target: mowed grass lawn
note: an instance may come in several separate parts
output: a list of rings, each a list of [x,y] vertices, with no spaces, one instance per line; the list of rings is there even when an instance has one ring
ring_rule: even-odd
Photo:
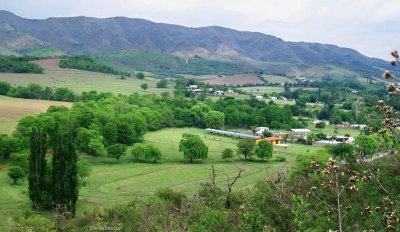
[[[230,160],[225,160],[221,159],[221,153],[226,148],[230,148],[236,151],[237,139],[207,134],[204,130],[191,128],[169,128],[146,134],[144,143],[151,143],[161,149],[164,159],[157,164],[138,162],[132,162],[132,156],[128,153],[119,163],[115,160],[109,158],[87,157],[92,163],[94,171],[92,175],[87,179],[87,185],[81,191],[81,199],[84,207],[90,203],[109,204],[120,202],[129,201],[132,197],[153,195],[157,189],[168,187],[187,193],[194,193],[200,188],[200,184],[209,181],[212,166],[213,164],[217,172],[217,185],[224,188],[228,177],[231,178],[237,173],[237,167],[243,168],[245,171],[237,183],[236,187],[252,186],[258,181],[279,171],[283,171],[294,165],[297,155],[315,152],[318,148],[301,145],[293,145],[287,148],[279,147],[274,147],[274,158],[267,162],[263,163],[257,160],[253,161],[245,161],[237,156]],[[207,145],[209,149],[208,159],[197,161],[192,164],[183,158],[183,153],[179,152],[179,142],[183,133],[190,133],[199,135]],[[286,162],[278,162],[273,159],[277,156],[286,157]]]
[[[57,106],[61,105],[69,107],[73,103],[52,101],[40,100],[26,99],[12,98],[4,96],[0,96],[0,134],[10,134],[15,128],[18,122],[22,117],[43,112],[47,110],[49,106],[53,105],[57,105]]]
[[[105,207],[128,202],[133,198],[153,195],[158,189],[169,187],[187,193],[194,193],[200,188],[202,183],[210,181],[211,168],[213,164],[217,173],[216,183],[225,190],[227,179],[235,176],[237,172],[237,167],[245,170],[241,177],[236,184],[236,188],[243,187],[252,187],[257,181],[280,172],[284,172],[295,164],[296,157],[301,154],[315,153],[319,148],[302,145],[292,145],[286,148],[274,146],[273,160],[263,163],[257,160],[251,161],[245,161],[237,156],[228,161],[221,159],[221,152],[226,148],[236,149],[237,139],[207,134],[204,130],[191,128],[170,128],[146,133],[143,143],[151,143],[161,149],[164,159],[156,164],[149,162],[132,162],[132,158],[129,152],[118,162],[114,159],[106,157],[96,157],[82,156],[81,158],[90,160],[94,172],[86,180],[86,186],[81,188],[78,204],[78,212],[88,211],[95,207]],[[6,166],[0,169],[0,212],[0,231],[8,227],[7,218],[24,213],[30,208],[30,202],[26,193],[27,187],[27,180],[17,185],[10,185],[6,173]],[[201,160],[191,164],[183,158],[183,154],[179,152],[179,142],[183,133],[190,133],[199,135],[209,148],[208,160]],[[287,158],[285,162],[278,162],[274,160],[278,156]]]
[[[140,80],[134,77],[127,78],[124,80],[119,79],[119,76],[107,74],[85,71],[70,69],[63,69],[54,67],[52,68],[45,68],[44,74],[27,74],[5,73],[0,73],[0,81],[4,81],[16,85],[26,86],[32,83],[36,83],[44,87],[58,88],[59,87],[66,87],[79,94],[85,91],[90,91],[94,90],[98,92],[111,92],[115,94],[123,94],[127,95],[136,92],[145,94],[146,93],[151,93],[160,94],[163,92],[173,92],[173,88],[170,84],[168,88],[156,88],[156,84],[159,80],[151,77],[147,77],[143,80]],[[149,88],[145,91],[142,90],[140,86],[146,83]]]

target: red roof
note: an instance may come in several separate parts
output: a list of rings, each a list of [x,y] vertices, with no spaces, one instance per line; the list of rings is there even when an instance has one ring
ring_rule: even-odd
[[[267,137],[265,138],[264,139],[264,140],[269,141],[280,141],[281,139],[277,137]]]

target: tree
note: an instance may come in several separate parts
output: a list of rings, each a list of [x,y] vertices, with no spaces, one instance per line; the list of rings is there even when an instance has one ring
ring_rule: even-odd
[[[163,79],[159,81],[156,85],[157,88],[167,88],[168,82],[166,79]]]
[[[85,177],[89,177],[92,172],[92,169],[90,165],[89,161],[80,159],[82,160],[78,160],[77,167],[77,173],[80,178],[81,181],[84,185],[85,183],[83,181]]]
[[[10,166],[18,166],[24,169],[25,173],[28,173],[29,171],[29,154],[23,153],[12,153],[10,157]]]
[[[15,152],[20,151],[21,149],[19,146],[18,141],[17,139],[4,134],[3,134],[1,135],[0,136],[0,157],[5,158],[3,159],[7,160],[9,159],[11,154]]]
[[[233,158],[233,150],[229,148],[227,148],[223,150],[221,158],[224,159],[228,159]]]
[[[183,134],[179,146],[179,151],[184,153],[184,158],[186,159],[190,159],[190,162],[193,163],[193,159],[207,159],[208,155],[208,148],[198,135],[188,134]]]
[[[53,203],[59,213],[68,213],[72,216],[75,216],[76,207],[76,203],[78,199],[79,190],[78,187],[77,164],[77,157],[75,140],[76,138],[76,131],[71,122],[69,122],[66,129],[61,129],[57,124],[51,135],[53,152],[52,163],[53,167],[52,172],[52,188],[53,192],[52,197]]]
[[[79,128],[78,130],[77,141],[78,149],[81,151],[86,153],[90,155],[96,156],[105,154],[105,148],[103,144],[103,138],[97,130],[92,130],[83,128]]]
[[[262,162],[264,162],[264,159],[268,159],[272,158],[273,148],[273,144],[267,141],[263,140],[257,144],[255,151],[256,156],[262,159]]]
[[[21,179],[25,177],[25,172],[22,167],[17,166],[13,166],[11,167],[10,167],[7,174],[10,179],[13,180],[14,184],[16,184],[19,179]]]
[[[148,88],[148,84],[146,83],[142,84],[141,83],[141,87],[145,92]]]
[[[324,122],[320,122],[318,123],[317,123],[315,127],[319,129],[324,129],[326,125]]]
[[[144,145],[140,143],[136,143],[131,150],[132,159],[138,161],[140,159],[145,157],[146,153],[145,147]]]
[[[109,157],[117,159],[117,160],[119,164],[119,159],[123,156],[127,149],[127,146],[123,144],[113,144],[107,148],[107,152]]]
[[[162,156],[161,151],[160,149],[151,144],[147,144],[145,147],[145,158],[149,160],[153,160],[153,163],[155,163],[159,160],[161,160]]]
[[[240,139],[237,145],[238,147],[238,153],[244,155],[246,161],[249,156],[250,156],[255,146],[255,143],[253,139],[245,138],[241,139]]]
[[[372,156],[379,147],[378,138],[376,135],[360,135],[356,137],[355,144],[358,146],[357,149],[361,154],[364,157],[368,156]]]
[[[307,143],[310,145],[312,145],[314,141],[317,141],[315,140],[319,139],[319,137],[313,133],[311,133],[307,135]]]
[[[225,122],[225,116],[223,112],[215,111],[210,111],[205,114],[204,119],[208,128],[214,128],[219,129],[223,127]]]
[[[46,161],[45,157],[47,150],[47,134],[41,129],[37,129],[35,126],[32,130],[30,138],[30,145],[29,168],[29,173],[28,177],[29,185],[28,189],[29,191],[29,196],[32,202],[34,208],[38,210],[44,208],[45,203],[45,199],[48,198],[49,193],[46,192],[45,179],[47,161]]]
[[[145,76],[143,72],[140,72],[136,73],[135,77],[136,75],[136,79],[137,78],[142,80],[145,79]]]
[[[340,143],[342,144],[332,145],[327,147],[327,151],[331,154],[336,157],[339,156],[342,160],[351,161],[355,161],[355,157],[353,155],[354,150],[354,146],[350,144],[344,143]]]

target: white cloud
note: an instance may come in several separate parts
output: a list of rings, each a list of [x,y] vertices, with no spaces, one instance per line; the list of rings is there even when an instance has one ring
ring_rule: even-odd
[[[397,46],[400,33],[400,27],[396,26],[400,19],[400,0],[337,0],[333,1],[323,0],[115,0],[111,1],[105,0],[30,0],[18,1],[0,0],[0,5],[3,9],[11,11],[23,17],[34,18],[40,18],[82,15],[86,16],[101,17],[123,16],[148,19],[152,21],[178,24],[193,27],[215,25],[230,27],[235,29],[257,31],[278,36],[286,40],[331,43],[343,46],[354,48],[367,55],[383,58],[388,58],[386,53]]]

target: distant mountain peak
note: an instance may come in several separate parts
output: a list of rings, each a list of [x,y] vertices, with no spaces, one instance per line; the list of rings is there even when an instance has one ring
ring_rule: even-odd
[[[32,38],[50,45],[67,54],[84,54],[93,55],[119,51],[124,52],[146,51],[179,56],[187,60],[197,56],[207,59],[222,60],[226,62],[235,62],[242,65],[249,65],[256,69],[268,70],[279,65],[281,71],[288,73],[291,68],[286,72],[285,67],[308,67],[324,65],[332,65],[367,75],[381,72],[379,67],[388,68],[387,63],[381,60],[368,58],[354,50],[326,44],[298,42],[287,42],[277,37],[256,32],[237,31],[232,29],[217,26],[194,28],[161,23],[156,23],[142,19],[135,19],[124,17],[117,17],[100,19],[81,16],[77,17],[51,18],[44,20],[38,20],[24,19],[6,11],[0,11],[0,22],[6,23],[19,33],[28,35]]]

